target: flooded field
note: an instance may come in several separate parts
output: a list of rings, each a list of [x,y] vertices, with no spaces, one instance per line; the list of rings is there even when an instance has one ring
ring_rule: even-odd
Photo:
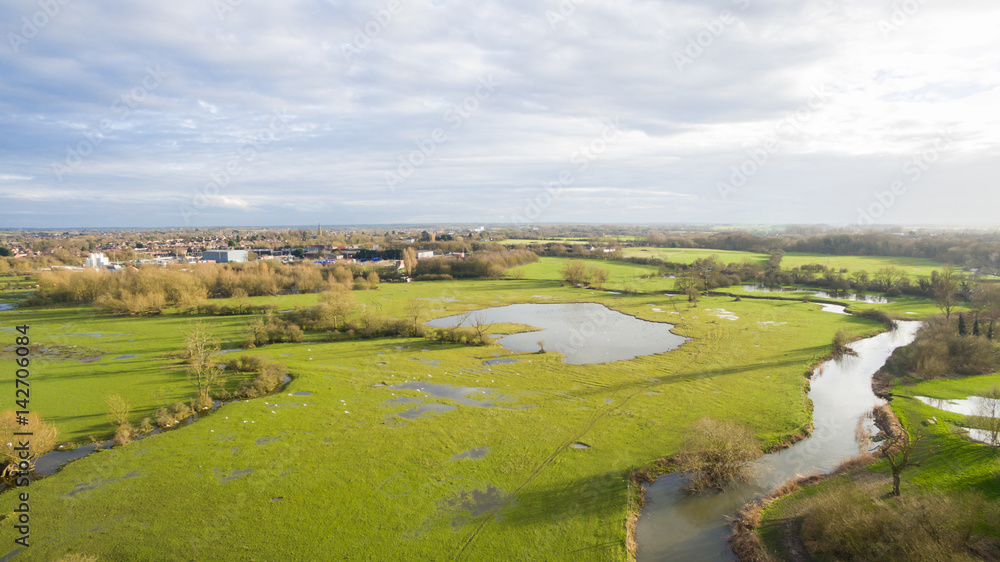
[[[610,309],[602,305],[593,303],[574,303],[570,304],[520,304],[484,309],[467,314],[444,317],[426,323],[433,327],[470,326],[477,322],[490,324],[501,323],[525,324],[541,328],[541,331],[514,334],[502,337],[498,341],[504,348],[521,352],[534,352],[540,349],[540,342],[544,342],[544,349],[566,354],[565,362],[573,364],[593,364],[632,359],[636,357],[666,352],[675,349],[687,340],[683,337],[672,333],[673,324],[646,321]]]

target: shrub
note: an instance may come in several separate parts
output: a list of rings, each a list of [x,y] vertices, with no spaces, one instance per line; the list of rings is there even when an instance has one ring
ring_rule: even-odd
[[[696,422],[690,429],[677,457],[679,471],[691,473],[686,485],[689,491],[700,492],[710,488],[720,488],[733,483],[749,481],[753,475],[754,461],[764,454],[753,432],[747,428],[732,422],[718,421],[705,417]]]
[[[1000,370],[1000,356],[994,343],[984,337],[962,336],[957,333],[954,323],[940,316],[927,319],[917,334],[913,343],[895,351],[887,364],[887,370],[896,374],[908,373],[925,380],[951,375],[967,376],[987,374]]]
[[[154,418],[156,425],[162,428],[167,428],[177,423],[177,421],[168,409],[161,407],[155,411]]]
[[[832,344],[833,348],[831,354],[835,358],[839,358],[848,355],[857,355],[857,352],[846,345],[851,341],[850,333],[845,329],[840,329],[834,336]]]
[[[845,480],[831,482],[823,490],[806,500],[805,507],[807,511],[802,524],[802,535],[811,553],[825,559],[852,560],[961,561],[978,559],[970,550],[973,540],[973,533],[988,511],[986,501],[975,493],[959,493],[948,495],[933,493],[912,493],[898,498],[881,495],[879,481],[871,479],[860,482]]]
[[[445,274],[424,274],[415,276],[413,281],[449,281],[454,279],[453,275]]]
[[[854,315],[877,321],[883,323],[888,329],[896,329],[898,325],[894,319],[889,314],[882,310],[878,309],[867,309],[854,313]]]
[[[179,402],[174,404],[170,407],[170,411],[175,420],[181,421],[191,416],[193,412],[187,403]]]
[[[244,399],[254,398],[272,392],[280,386],[284,377],[288,374],[287,367],[281,363],[265,361],[260,364],[259,368],[253,371],[240,371],[243,372],[255,372],[256,376],[251,379],[247,379],[240,382],[234,394],[235,398]],[[251,363],[258,364],[259,358],[248,361],[247,364]]]
[[[24,416],[18,416],[14,410],[6,410],[0,414],[0,470],[0,477],[9,485],[13,485],[18,463],[26,460],[28,464],[28,471],[32,470],[36,459],[52,450],[57,443],[58,431],[54,425],[45,421],[36,413],[31,413]],[[21,432],[27,432],[31,434],[28,450],[28,459],[22,459],[20,451],[15,451],[15,447],[18,441],[15,434]],[[19,418],[27,423],[19,423]]]
[[[115,446],[120,446],[131,442],[135,434],[134,430],[130,424],[125,423],[118,426],[113,438],[113,442]]]
[[[214,402],[210,396],[206,393],[201,393],[193,401],[192,399],[191,407],[194,411],[198,412],[210,409],[213,406]]]

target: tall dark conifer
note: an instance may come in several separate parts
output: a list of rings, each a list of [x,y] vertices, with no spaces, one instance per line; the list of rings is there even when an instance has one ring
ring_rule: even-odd
[[[967,329],[965,320],[963,315],[960,314],[958,322],[958,332],[961,337],[967,335]]]

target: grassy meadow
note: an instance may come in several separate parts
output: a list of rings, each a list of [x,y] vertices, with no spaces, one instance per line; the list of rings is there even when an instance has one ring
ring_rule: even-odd
[[[943,264],[922,258],[870,256],[839,256],[823,254],[789,252],[784,255],[781,264],[782,268],[788,269],[811,264],[819,264],[835,270],[846,269],[850,272],[865,270],[871,274],[881,268],[893,266],[903,269],[912,279],[925,277],[929,278],[933,270],[942,268]],[[747,252],[707,249],[638,247],[640,248],[625,248],[622,253],[626,257],[639,257],[656,258],[677,263],[691,263],[698,259],[704,259],[714,255],[724,263],[741,263],[747,260],[763,264],[767,263],[770,255]]]
[[[53,476],[31,483],[32,547],[17,554],[16,560],[54,560],[69,553],[96,555],[102,560],[277,559],[545,559],[626,560],[627,475],[675,452],[685,429],[702,416],[738,421],[752,428],[765,447],[787,440],[811,421],[804,391],[810,367],[829,353],[832,336],[844,327],[856,336],[874,334],[884,327],[867,319],[827,313],[810,302],[705,297],[694,307],[683,299],[650,292],[620,294],[561,286],[558,275],[566,260],[546,259],[519,268],[520,279],[381,284],[378,290],[354,292],[357,300],[390,316],[404,317],[413,300],[424,304],[424,320],[488,307],[517,303],[595,302],[644,320],[675,324],[674,332],[691,339],[675,351],[598,365],[566,365],[558,353],[515,353],[498,346],[470,347],[409,338],[332,341],[324,334],[307,333],[305,343],[273,345],[219,356],[221,361],[242,353],[259,354],[288,365],[294,380],[277,395],[229,403],[195,423],[74,461]],[[194,397],[197,385],[187,377],[179,354],[185,329],[196,319],[208,323],[227,347],[236,347],[251,316],[119,318],[96,313],[88,307],[42,307],[0,312],[0,350],[13,344],[13,325],[28,323],[33,343],[31,408],[58,426],[61,440],[81,443],[108,438],[114,430],[106,417],[106,396],[117,393],[133,405],[133,424],[157,408]],[[641,284],[656,267],[601,262],[610,272],[607,289]],[[467,399],[458,401],[392,386],[417,381],[463,388]],[[14,551],[13,493],[0,494],[0,536]],[[315,294],[249,298],[254,304],[273,303],[280,309],[316,304]],[[414,419],[401,416],[418,405],[434,410]],[[13,369],[2,369],[0,383],[12,389]],[[510,358],[514,363],[486,366],[484,360]],[[925,311],[914,301],[906,309]]]

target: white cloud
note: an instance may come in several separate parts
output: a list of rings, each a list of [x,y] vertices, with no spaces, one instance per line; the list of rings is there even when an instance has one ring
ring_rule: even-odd
[[[246,156],[197,220],[223,224],[229,216],[275,224],[309,223],[332,216],[349,223],[503,219],[567,170],[573,177],[562,198],[539,217],[539,221],[606,220],[606,198],[632,199],[631,221],[843,222],[914,153],[950,128],[956,145],[886,219],[993,222],[1000,195],[975,180],[996,176],[1000,134],[1000,71],[994,62],[1000,43],[993,29],[1000,7],[995,1],[928,2],[902,19],[891,3],[820,0],[801,3],[670,0],[580,4],[554,27],[545,16],[561,2],[416,0],[369,36],[363,50],[346,60],[340,45],[353,44],[385,2],[242,4],[220,21],[211,4],[198,0],[143,4],[111,0],[71,6],[19,51],[0,50],[0,69],[9,85],[0,101],[4,144],[0,145],[0,182],[19,185],[3,196],[20,204],[0,212],[19,213],[52,209],[52,220],[123,225],[150,211],[164,224],[178,224],[177,201],[186,202],[239,153]],[[716,199],[716,184],[808,102],[817,86],[829,90],[829,99],[778,136],[779,148],[738,194],[724,204]],[[421,147],[437,128],[447,135],[394,193],[387,188],[384,174]],[[107,118],[115,126],[61,183],[52,172],[52,163],[64,161]],[[619,119],[623,131],[583,168],[579,152],[601,134],[606,119]],[[679,71],[674,56],[705,35],[725,9],[736,15]],[[494,76],[497,91],[455,124],[447,113],[470,99],[485,76]],[[160,67],[168,77],[154,91],[141,95],[146,69]],[[935,190],[984,202],[973,209],[944,205]],[[274,113],[284,108],[295,117],[291,125],[268,135]],[[35,7],[10,6],[13,21]],[[88,204],[100,200],[103,216]]]

